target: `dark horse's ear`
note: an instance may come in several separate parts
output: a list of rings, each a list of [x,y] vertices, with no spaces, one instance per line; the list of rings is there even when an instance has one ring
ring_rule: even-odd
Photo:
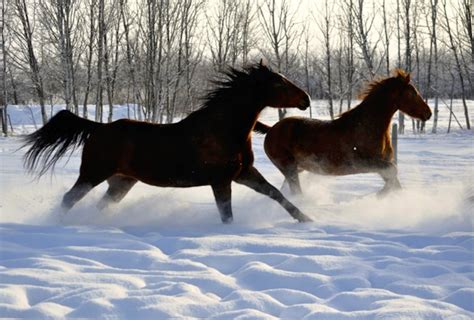
[[[265,65],[263,61],[263,58],[261,58],[259,64],[260,67],[266,66]]]

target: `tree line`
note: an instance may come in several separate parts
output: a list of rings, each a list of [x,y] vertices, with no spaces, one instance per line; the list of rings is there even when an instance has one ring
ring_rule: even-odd
[[[63,102],[68,110],[87,118],[89,105],[96,105],[94,120],[103,122],[112,120],[115,104],[131,105],[129,117],[159,123],[167,123],[200,107],[200,99],[209,87],[209,80],[227,68],[244,66],[263,57],[269,65],[304,87],[312,97],[328,100],[328,112],[332,118],[351,107],[351,103],[365,83],[380,75],[388,75],[393,68],[400,67],[412,73],[412,77],[424,97],[434,99],[433,129],[436,133],[439,98],[459,98],[463,101],[465,125],[470,130],[468,99],[474,99],[474,41],[472,29],[472,0],[341,0],[335,1],[245,0],[4,0],[2,4],[1,39],[1,72],[2,90],[0,97],[2,128],[7,134],[6,113],[8,104],[38,104],[41,108],[43,124],[48,120],[47,106]],[[402,134],[405,128],[403,114],[399,114],[399,129]],[[423,130],[423,124],[416,124],[417,130]]]

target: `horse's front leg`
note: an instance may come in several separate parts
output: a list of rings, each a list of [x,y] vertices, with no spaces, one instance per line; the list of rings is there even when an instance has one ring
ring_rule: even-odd
[[[233,216],[231,204],[231,181],[219,184],[215,184],[211,186],[215,197],[216,202],[221,218],[222,222],[226,224],[233,222]]]
[[[300,222],[307,222],[312,220],[301,212],[301,211],[285,198],[281,192],[273,186],[259,173],[257,169],[252,166],[241,171],[238,177],[235,178],[234,181],[240,184],[242,184],[260,193],[268,196],[279,203],[292,217]]]
[[[372,160],[370,164],[380,176],[381,176],[385,183],[384,187],[378,192],[377,191],[377,196],[383,196],[389,193],[389,192],[401,189],[401,185],[398,178],[398,170],[395,164],[389,161],[380,159],[381,160]]]

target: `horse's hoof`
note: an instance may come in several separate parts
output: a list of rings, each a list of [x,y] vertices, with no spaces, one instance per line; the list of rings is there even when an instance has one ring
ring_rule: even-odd
[[[307,216],[303,214],[301,214],[295,219],[299,220],[297,221],[301,223],[308,222],[312,222],[313,220]]]
[[[380,191],[376,193],[376,197],[380,199],[385,197],[390,192],[387,190],[384,189],[380,190]]]
[[[399,186],[392,186],[394,187],[384,188],[376,193],[377,198],[381,199],[385,197],[390,194],[394,193],[401,190],[402,188]]]
[[[231,224],[233,221],[233,217],[231,216],[229,217],[222,217],[221,219],[224,224]]]

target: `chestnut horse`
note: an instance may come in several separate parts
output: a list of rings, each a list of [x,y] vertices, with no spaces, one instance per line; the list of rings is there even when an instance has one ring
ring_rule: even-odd
[[[267,134],[264,143],[266,153],[270,159],[283,174],[289,184],[292,193],[302,193],[298,175],[300,171],[306,170],[314,173],[328,175],[344,175],[374,172],[379,174],[383,179],[385,184],[379,194],[383,194],[391,190],[401,188],[397,175],[397,168],[393,160],[393,150],[390,137],[389,129],[392,117],[398,109],[412,117],[426,121],[431,117],[430,107],[425,103],[415,87],[410,82],[410,75],[401,70],[395,70],[395,76],[371,83],[363,95],[363,101],[356,107],[342,114],[337,119],[330,121],[292,117],[286,118],[277,123],[271,128],[259,122],[255,126],[255,131]]]
[[[233,219],[231,204],[231,181],[245,185],[279,202],[291,216],[301,222],[310,220],[262,176],[253,165],[254,159],[251,140],[251,132],[261,111],[267,106],[278,108],[296,107],[303,110],[311,104],[307,93],[299,88],[283,76],[270,70],[261,63],[241,71],[233,69],[223,73],[222,80],[213,82],[217,87],[206,96],[202,107],[177,123],[162,125],[123,119],[107,124],[99,123],[84,119],[64,110],[55,115],[45,126],[26,137],[26,145],[31,145],[25,156],[25,165],[29,170],[39,169],[40,176],[50,169],[69,150],[84,144],[79,176],[73,187],[63,196],[62,207],[67,211],[93,188],[107,179],[109,187],[98,206],[102,208],[113,202],[119,202],[138,181],[161,187],[187,187],[211,185],[221,218],[224,223],[230,223]]]

